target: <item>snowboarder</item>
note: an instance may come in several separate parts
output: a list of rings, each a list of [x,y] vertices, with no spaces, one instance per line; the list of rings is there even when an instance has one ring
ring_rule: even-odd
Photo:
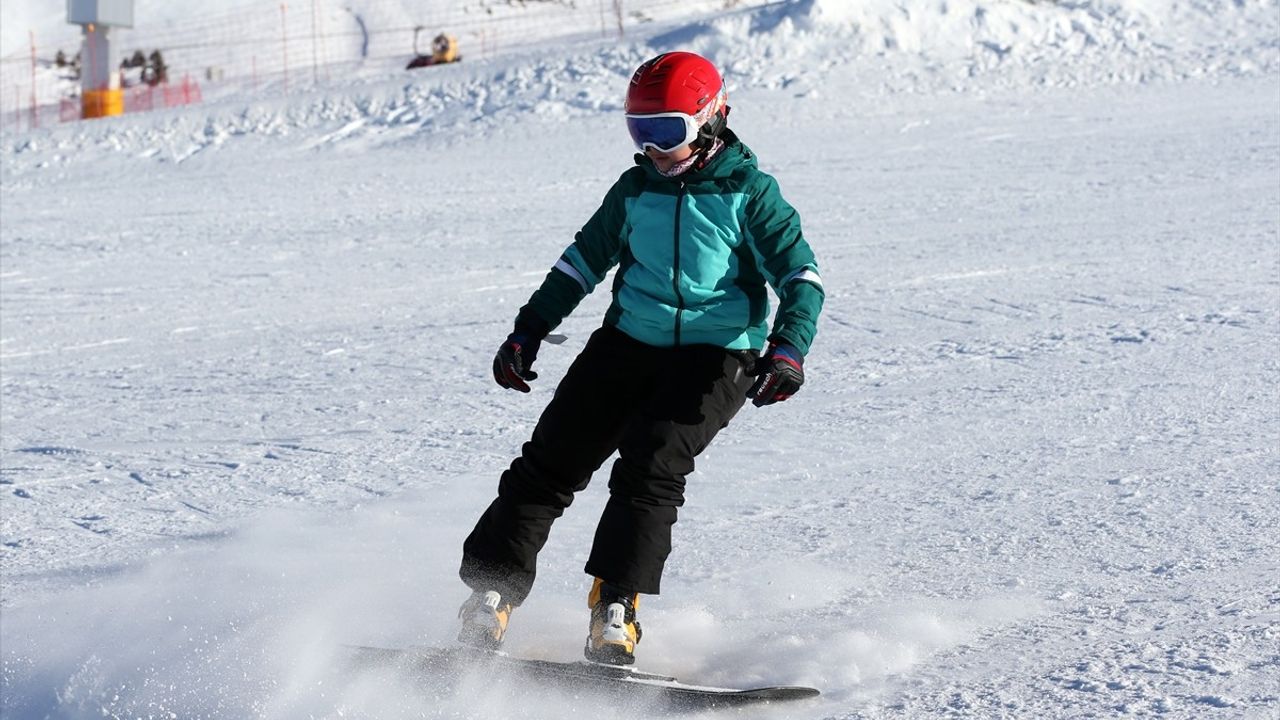
[[[625,103],[627,128],[640,151],[516,317],[513,330],[498,350],[492,366],[495,380],[502,387],[529,393],[540,343],[616,265],[612,303],[604,319],[566,373],[520,454],[502,475],[497,495],[464,543],[460,575],[473,592],[461,608],[460,642],[497,649],[513,612],[527,597],[535,578],[536,560],[553,523],[608,457],[618,451],[609,482],[610,497],[598,525],[585,572],[595,578],[587,598],[592,613],[585,653],[590,661],[629,665],[642,632],[635,613],[640,594],[657,594],[685,484],[696,458],[750,397],[760,407],[788,399],[804,383],[803,360],[814,337],[824,294],[814,254],[805,240],[797,212],[782,197],[775,179],[758,169],[756,155],[727,128],[727,93],[720,72],[705,57],[673,51],[644,62],[632,76]],[[770,330],[766,282],[780,299]]]

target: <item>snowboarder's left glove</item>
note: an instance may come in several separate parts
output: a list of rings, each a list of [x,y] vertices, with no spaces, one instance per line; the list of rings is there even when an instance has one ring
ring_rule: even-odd
[[[793,346],[784,343],[770,345],[765,353],[755,363],[749,374],[757,378],[747,393],[747,397],[752,398],[754,406],[759,407],[788,399],[800,389],[804,382],[803,355]]]

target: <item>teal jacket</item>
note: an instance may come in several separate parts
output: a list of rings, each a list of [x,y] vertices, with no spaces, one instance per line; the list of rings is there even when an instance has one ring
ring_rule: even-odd
[[[556,327],[616,265],[612,302],[604,321],[639,341],[661,347],[707,343],[733,350],[760,349],[766,340],[789,344],[807,354],[814,337],[824,294],[816,260],[803,235],[798,213],[782,198],[775,178],[759,170],[755,155],[729,131],[724,132],[725,146],[706,166],[674,178],[663,177],[645,155],[636,155],[636,166],[626,171],[607,193],[602,204],[577,235],[520,314],[527,320],[533,312],[547,329]],[[766,325],[770,307],[765,283],[774,289],[780,305],[770,331]]]

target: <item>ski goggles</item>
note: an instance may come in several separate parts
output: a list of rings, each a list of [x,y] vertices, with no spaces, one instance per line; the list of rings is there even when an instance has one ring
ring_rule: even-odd
[[[660,152],[667,153],[689,144],[697,139],[700,125],[693,116],[677,112],[638,115],[628,114],[626,118],[628,130],[635,145],[642,151],[652,148]]]

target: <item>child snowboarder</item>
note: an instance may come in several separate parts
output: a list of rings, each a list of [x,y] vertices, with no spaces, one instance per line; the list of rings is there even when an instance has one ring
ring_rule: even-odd
[[[610,496],[597,529],[585,572],[595,577],[587,600],[592,612],[585,656],[595,662],[630,664],[642,632],[635,615],[639,594],[657,594],[685,484],[696,458],[750,397],[758,407],[786,400],[804,383],[803,360],[811,345],[824,295],[814,255],[804,239],[798,214],[781,196],[775,179],[758,169],[755,155],[727,127],[727,95],[721,75],[710,61],[690,52],[669,52],[643,63],[632,76],[625,104],[627,127],[640,152],[520,311],[493,362],[494,379],[502,387],[527,393],[541,342],[616,265],[612,306],[560,383],[520,455],[502,475],[497,496],[464,543],[460,575],[473,592],[461,608],[460,642],[497,649],[513,612],[526,598],[535,579],[536,559],[555,521],[608,457],[618,451],[609,482]],[[781,303],[769,331],[766,281]]]

